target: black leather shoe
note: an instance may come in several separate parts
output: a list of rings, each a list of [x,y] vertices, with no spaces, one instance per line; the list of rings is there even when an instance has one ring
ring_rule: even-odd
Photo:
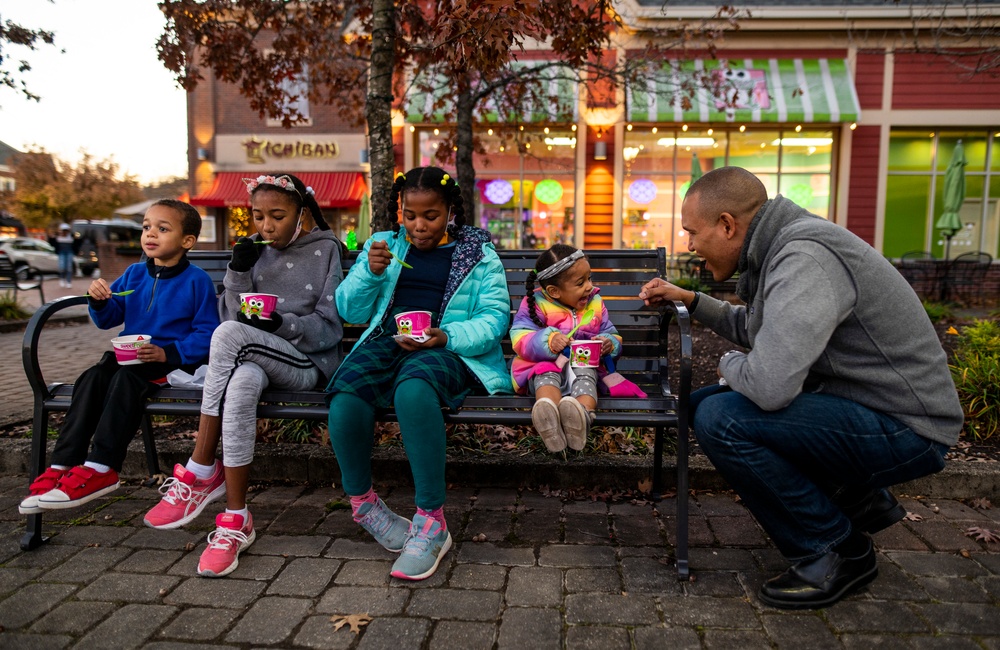
[[[760,589],[759,598],[764,604],[783,609],[810,609],[828,607],[849,594],[872,582],[877,576],[876,554],[873,546],[868,539],[868,550],[859,557],[849,558],[832,551],[818,558],[797,563],[778,576],[767,581]]]
[[[854,528],[867,533],[873,534],[886,528],[903,519],[906,514],[906,510],[887,489],[882,488],[871,491],[853,504],[841,505],[842,511],[852,522]]]

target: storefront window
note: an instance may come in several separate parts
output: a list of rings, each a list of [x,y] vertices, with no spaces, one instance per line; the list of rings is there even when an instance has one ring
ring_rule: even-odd
[[[938,258],[943,258],[947,249],[949,257],[953,258],[967,252],[985,251],[995,258],[1000,252],[1000,168],[996,162],[1000,138],[997,134],[981,131],[947,131],[901,129],[891,132],[890,141],[883,238],[883,254],[893,259],[911,251],[928,251]],[[964,167],[965,198],[959,210],[963,228],[951,237],[950,244],[934,225],[944,210],[944,182],[948,166],[959,140],[968,164]]]
[[[476,188],[476,206],[466,211],[469,221],[489,231],[497,248],[546,248],[556,243],[574,244],[575,220],[575,185],[576,135],[572,128],[534,127],[502,136],[489,129],[477,134],[485,152],[474,154],[474,165],[477,171]],[[417,137],[419,165],[439,164],[436,154],[444,138],[432,128],[419,130]]]
[[[624,149],[625,175],[623,190],[622,246],[628,248],[647,248],[664,247],[671,255],[687,252],[686,234],[681,227],[681,203],[692,179],[714,168],[729,165],[744,167],[757,174],[772,197],[779,192],[817,215],[828,218],[832,208],[831,175],[833,160],[833,135],[831,131],[806,131],[762,129],[687,129],[632,125],[626,128]]]

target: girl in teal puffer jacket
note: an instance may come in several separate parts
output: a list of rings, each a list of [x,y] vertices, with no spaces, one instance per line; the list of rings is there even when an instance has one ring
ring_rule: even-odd
[[[329,384],[329,433],[356,521],[389,551],[402,553],[390,572],[396,578],[419,580],[431,576],[452,544],[442,509],[445,498],[445,427],[441,408],[457,409],[470,391],[477,388],[492,393],[509,391],[509,379],[500,344],[509,324],[510,300],[503,267],[492,245],[488,231],[465,225],[463,203],[457,183],[439,167],[423,167],[396,176],[389,204],[389,214],[397,214],[401,198],[404,231],[374,233],[336,293],[336,303],[343,322],[371,323]],[[415,484],[416,513],[411,522],[391,511],[372,490],[371,459],[376,408],[395,407]],[[398,330],[395,315],[408,311],[431,312],[431,327],[420,337]]]

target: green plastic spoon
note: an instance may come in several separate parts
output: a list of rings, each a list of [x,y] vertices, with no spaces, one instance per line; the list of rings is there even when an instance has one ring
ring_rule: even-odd
[[[391,256],[404,267],[410,269],[414,268],[409,264],[404,261],[391,251],[389,251]]]
[[[132,294],[136,290],[126,290],[128,291],[117,292],[110,294],[113,296],[126,296]],[[91,297],[89,293],[85,294],[84,293],[84,297]]]

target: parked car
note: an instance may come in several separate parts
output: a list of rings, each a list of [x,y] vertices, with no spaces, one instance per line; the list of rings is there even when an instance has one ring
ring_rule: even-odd
[[[72,222],[72,227],[75,238],[80,241],[79,255],[81,272],[86,276],[91,276],[99,268],[98,245],[109,242],[120,246],[140,248],[141,244],[142,226],[136,222],[122,219],[110,220],[76,220]]]
[[[11,260],[21,279],[27,279],[30,266],[44,274],[58,274],[59,268],[58,254],[50,244],[41,240],[28,237],[16,237],[12,238],[0,238],[0,250]],[[74,276],[78,269],[82,269],[82,261],[80,257],[74,256]]]

